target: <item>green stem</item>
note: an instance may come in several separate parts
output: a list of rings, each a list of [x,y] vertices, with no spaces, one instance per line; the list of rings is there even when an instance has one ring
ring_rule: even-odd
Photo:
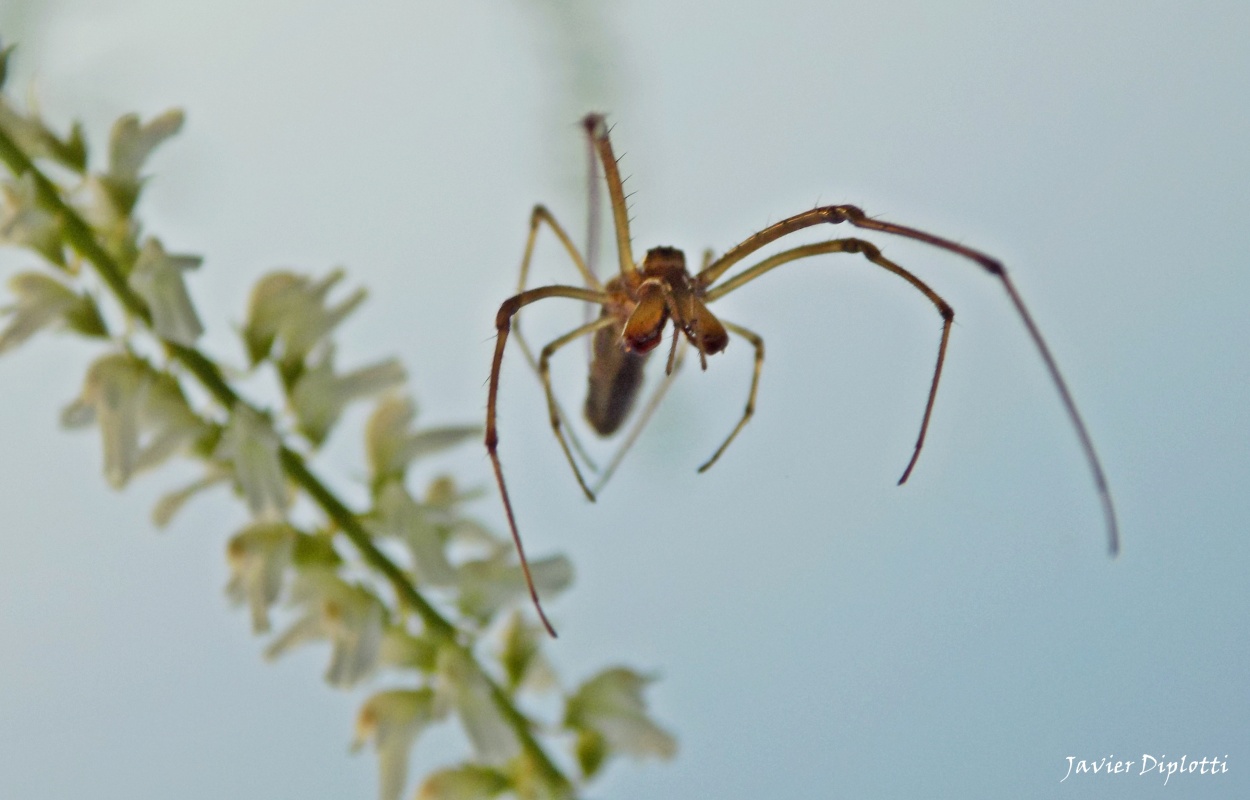
[[[461,652],[487,682],[492,699],[516,735],[523,749],[549,783],[571,794],[572,784],[553,762],[533,735],[530,722],[512,702],[509,696],[476,660],[470,649],[459,641],[457,628],[425,599],[400,568],[376,546],[353,512],[310,470],[300,454],[284,446],[280,450],[281,464],[288,478],[306,492],[354,545],[364,560],[385,577],[401,600],[419,615],[427,629],[448,646]],[[40,204],[60,217],[66,239],[75,250],[95,266],[97,273],[129,313],[151,329],[151,312],[142,298],[130,287],[117,262],[98,241],[87,222],[62,198],[58,189],[36,166],[4,129],[0,127],[0,157],[15,176],[32,175]],[[245,406],[261,413],[242,399],[226,381],[215,363],[196,348],[164,342],[168,353],[190,371],[225,409]]]

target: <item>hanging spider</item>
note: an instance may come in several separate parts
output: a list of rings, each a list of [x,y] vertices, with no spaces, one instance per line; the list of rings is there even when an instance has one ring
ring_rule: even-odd
[[[582,121],[608,188],[620,273],[605,282],[598,279],[563,228],[543,205],[533,208],[517,294],[503,302],[496,316],[497,337],[489,383],[485,440],[531,598],[549,634],[556,635],[541,606],[524,553],[498,454],[497,399],[502,361],[514,317],[523,307],[548,298],[567,298],[599,306],[599,316],[546,344],[535,363],[530,349],[519,340],[544,385],[552,429],[584,493],[591,500],[645,424],[679,368],[687,341],[697,351],[702,369],[706,369],[708,357],[724,351],[734,333],[754,347],[754,368],[745,409],[737,424],[699,471],[712,467],[753,415],[764,354],[763,338],[746,328],[717,318],[707,306],[770,271],[792,261],[830,253],[859,254],[869,262],[900,277],[932,303],[943,321],[935,368],[914,449],[898,483],[907,481],[919,457],[930,421],[954,316],[951,306],[914,274],[885,257],[874,243],[858,238],[841,238],[798,246],[772,255],[718,283],[732,267],[760,249],[792,233],[818,224],[841,224],[916,240],[971,260],[1000,281],[1034,343],[1059,394],[1089,466],[1102,505],[1112,554],[1118,552],[1118,527],[1108,485],[1088,431],[1054,359],[1001,262],[974,249],[921,230],[869,217],[853,205],[823,206],[796,214],[753,234],[715,260],[708,251],[698,274],[689,272],[683,252],[670,246],[649,249],[640,263],[634,261],[622,181],[603,115],[591,114]],[[664,377],[593,490],[587,483],[573,453],[580,448],[574,436],[572,449],[563,429],[564,414],[553,393],[549,370],[551,355],[581,337],[592,336],[589,389],[584,413],[595,433],[605,437],[617,432],[631,412],[641,387],[644,363],[663,338],[668,322],[674,325]],[[553,285],[530,289],[525,286],[537,235],[544,223],[555,234],[583,278],[585,286]],[[592,194],[592,232],[596,197]]]

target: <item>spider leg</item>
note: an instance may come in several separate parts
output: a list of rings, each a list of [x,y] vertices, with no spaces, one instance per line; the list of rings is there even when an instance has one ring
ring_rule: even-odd
[[[551,384],[549,362],[552,355],[561,348],[577,339],[609,326],[618,324],[618,320],[611,316],[604,316],[581,326],[561,336],[544,346],[538,361],[538,372],[546,393],[551,427],[582,490],[591,502],[595,501],[595,494],[588,486],[569,446],[562,428],[561,412]]]
[[[587,234],[585,255],[586,266],[591,273],[597,275],[596,266],[598,258],[601,233],[601,216],[602,204],[600,190],[600,178],[598,160],[598,151],[594,137],[595,124],[591,115],[582,120],[588,148],[587,189],[588,198],[587,209]]]
[[[597,277],[597,268],[602,230],[601,220],[602,204],[599,163],[597,149],[593,136],[594,125],[589,116],[582,121],[583,130],[586,135],[587,155],[587,202],[585,260],[588,270]],[[593,356],[593,339],[589,338],[586,341],[586,357],[589,362]],[[582,322],[589,323],[593,317],[593,307],[586,305]]]
[[[525,291],[528,275],[538,233],[541,225],[546,224],[559,239],[570,259],[581,274],[588,287],[601,291],[603,287],[589,263],[583,259],[567,233],[546,207],[540,204],[535,206],[531,214],[529,231],[520,271],[517,293]],[[574,427],[568,424],[568,415],[557,402],[556,411],[564,428],[568,431],[573,449],[591,472],[598,473],[598,468],[578,437]],[[513,321],[513,332],[527,362],[535,374],[539,374],[538,363],[528,342],[523,335],[519,318]]]
[[[603,165],[605,180],[607,184],[614,225],[620,267],[621,277],[632,283],[638,279],[638,271],[633,258],[628,217],[628,211],[618,164],[609,139],[609,131],[603,116],[599,114],[590,114],[585,117],[583,123]]]
[[[764,341],[759,335],[745,328],[722,319],[721,322],[726,329],[742,337],[751,343],[755,351],[753,374],[747,401],[743,415],[735,427],[711,457],[697,469],[700,474],[707,471],[722,455],[753,415],[757,393],[764,357]]]
[[[497,337],[489,381],[486,422],[485,444],[500,491],[508,522],[531,599],[542,622],[553,639],[557,634],[543,611],[531,574],[520,537],[498,454],[497,399],[503,355],[513,318],[521,308],[537,301],[552,297],[563,297],[602,305],[610,299],[602,292],[578,287],[554,285],[525,291],[505,300],[498,310],[496,318]]]
[[[898,483],[902,484],[908,479],[918,459],[926,437],[934,405],[954,317],[953,308],[926,284],[909,271],[883,256],[874,244],[860,239],[849,238],[834,240],[797,247],[770,257],[708,291],[704,300],[710,303],[781,265],[799,259],[829,253],[860,253],[870,262],[904,279],[933,303],[943,320],[942,330],[937,359],[918,437],[911,457]],[[711,465],[719,455],[719,451],[700,471]],[[762,357],[762,345],[757,354],[757,358]],[[755,397],[753,385],[751,400]],[[749,400],[748,411],[752,408]]]
[[[519,278],[518,292],[524,291],[532,256],[540,226],[545,223],[557,237],[589,287],[599,291],[603,290],[602,284],[587,264],[567,233],[545,206],[538,204],[532,210],[529,230]]]
[[[1093,478],[1102,506],[1109,539],[1109,550],[1114,557],[1119,548],[1118,522],[1106,477],[1090,436],[1069,389],[1039,329],[1000,261],[977,250],[914,228],[871,218],[855,205],[822,206],[799,214],[774,224],[744,240],[700,272],[695,279],[698,286],[709,287],[734,264],[766,245],[790,233],[821,223],[837,224],[847,222],[856,227],[912,239],[969,259],[999,279],[1042,359],[1075,431]]]
[[[652,392],[638,417],[605,467],[593,489],[595,494],[601,492],[645,428],[673,383],[683,363],[687,345],[683,338],[678,345],[664,377]]]

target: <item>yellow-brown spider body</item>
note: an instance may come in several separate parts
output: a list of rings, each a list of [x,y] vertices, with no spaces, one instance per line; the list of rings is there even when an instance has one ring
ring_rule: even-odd
[[[699,285],[686,269],[684,254],[675,248],[661,247],[649,250],[639,269],[631,275],[614,277],[603,286],[610,299],[602,306],[600,320],[611,318],[614,323],[594,331],[585,416],[597,434],[607,437],[615,433],[629,416],[642,385],[643,370],[648,356],[662,341],[669,320],[703,356],[721,352],[728,345],[728,331],[705,306]]]

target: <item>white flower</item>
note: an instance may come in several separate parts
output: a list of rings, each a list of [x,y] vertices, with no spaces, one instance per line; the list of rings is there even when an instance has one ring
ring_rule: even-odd
[[[526,623],[519,611],[513,611],[501,635],[501,646],[497,658],[504,668],[510,690],[526,689],[537,691],[549,690],[557,686],[557,678],[553,667],[542,653],[540,643],[548,637],[542,628]]]
[[[77,427],[97,421],[102,435],[105,478],[113,488],[122,488],[135,472],[138,459],[140,430],[139,420],[144,380],[142,365],[128,355],[118,354],[100,358],[89,368],[82,392],[77,400],[64,410],[61,421],[68,427]]]
[[[141,125],[137,115],[129,114],[118,119],[112,128],[109,146],[109,169],[99,179],[108,192],[115,206],[122,216],[129,216],[142,188],[143,178],[140,173],[144,164],[154,149],[179,131],[184,120],[183,111],[173,108]]]
[[[330,291],[344,276],[343,270],[335,270],[317,282],[306,276],[288,272],[275,272],[265,276],[254,287],[249,304],[248,318],[242,333],[253,365],[269,356],[276,342],[282,343],[281,361],[288,365],[299,365],[314,346],[365,299],[364,289],[358,289],[336,306],[327,305],[326,300]]]
[[[266,657],[275,658],[297,645],[313,641],[328,640],[332,646],[331,661],[324,679],[333,686],[349,687],[370,675],[378,664],[385,619],[385,610],[381,602],[367,590],[347,583],[327,569],[305,568],[300,572],[291,592],[291,604],[304,607],[304,615],[275,640],[266,651]]]
[[[436,640],[427,635],[412,635],[403,626],[393,625],[386,628],[380,647],[379,659],[382,665],[395,668],[416,670],[431,674],[436,668],[439,647]]]
[[[358,750],[368,741],[372,741],[379,758],[380,781],[379,800],[399,800],[405,784],[410,753],[416,739],[426,726],[444,716],[436,706],[434,692],[428,688],[414,690],[394,690],[381,692],[370,697],[363,706],[357,718],[353,750]]]
[[[390,477],[402,475],[409,463],[418,458],[455,446],[468,439],[482,435],[480,426],[460,426],[414,431],[412,426],[416,412],[414,403],[408,397],[392,394],[381,399],[366,425],[366,452],[374,482],[378,483]]]
[[[477,667],[464,652],[457,648],[443,647],[439,653],[437,672],[437,689],[439,701],[455,709],[480,761],[492,765],[502,765],[521,753],[519,741],[493,698],[490,685]]]
[[[152,314],[152,326],[157,336],[168,341],[187,346],[193,345],[204,329],[196,313],[185,284],[184,272],[200,267],[202,260],[199,256],[167,254],[158,239],[148,238],[144,243],[129,279],[132,287],[146,302]]]
[[[109,168],[107,173],[112,180],[123,181],[139,181],[142,167],[154,149],[179,131],[184,121],[184,113],[179,109],[170,109],[145,123],[140,123],[138,116],[134,114],[125,115],[115,122],[111,132],[109,147]]]
[[[62,422],[68,427],[80,427],[94,422],[99,425],[103,440],[105,477],[114,488],[121,488],[137,472],[159,464],[179,449],[204,433],[204,425],[188,404],[176,380],[170,375],[155,372],[144,362],[128,354],[118,353],[102,357],[90,366],[81,395],[62,412]]]
[[[253,515],[259,519],[281,519],[291,500],[291,494],[282,470],[280,455],[281,441],[266,420],[241,402],[233,410],[214,457],[232,463],[236,483],[242,492]]]
[[[146,434],[136,465],[136,470],[145,470],[158,465],[205,432],[205,424],[191,408],[176,379],[167,373],[157,373],[149,368],[145,369],[146,381],[141,416],[141,425]]]
[[[398,538],[406,544],[413,559],[413,569],[419,585],[450,586],[455,584],[457,576],[454,568],[448,560],[445,550],[446,543],[437,526],[431,522],[427,513],[408,493],[401,483],[394,481],[387,484],[378,497],[375,510],[378,528],[380,533]]]
[[[460,591],[459,606],[463,613],[485,624],[503,607],[529,595],[521,566],[513,560],[511,545],[500,545],[489,558],[468,561],[459,567],[458,578]],[[571,563],[563,554],[529,561],[530,570],[536,589],[541,597],[550,598],[572,584],[573,572]]]
[[[266,632],[270,629],[268,610],[278,601],[285,571],[290,564],[297,533],[295,529],[285,523],[260,522],[252,524],[232,537],[227,546],[228,561],[231,571],[231,578],[226,589],[228,597],[237,604],[247,604],[251,611],[253,632],[258,633]]]
[[[10,315],[9,323],[0,334],[0,354],[20,344],[42,328],[61,323],[87,335],[104,336],[106,330],[95,304],[89,297],[80,295],[51,276],[34,272],[23,272],[12,277],[8,283],[17,300],[14,305],[0,309],[0,314]]]
[[[647,716],[642,691],[646,684],[655,679],[624,668],[610,668],[589,679],[566,701],[565,726],[581,731],[589,731],[603,738],[612,751],[628,754],[636,758],[655,756],[667,759],[675,755],[677,745],[673,736],[658,726]]]
[[[181,111],[171,110],[142,125],[134,114],[123,116],[115,123],[110,138],[108,171],[87,175],[79,206],[84,217],[90,224],[102,245],[126,267],[134,261],[139,224],[131,217],[145,180],[141,172],[144,163],[156,147],[179,130],[184,119]]]
[[[348,404],[354,400],[364,398],[401,384],[405,378],[405,372],[397,360],[391,359],[346,373],[335,374],[333,363],[334,349],[328,346],[322,351],[320,358],[299,376],[290,394],[290,402],[300,430],[314,445],[321,444]]]
[[[86,166],[86,146],[80,123],[74,123],[68,136],[63,140],[44,124],[32,100],[32,109],[26,114],[20,113],[7,102],[7,98],[0,96],[0,125],[16,142],[21,150],[33,159],[49,157],[80,174]],[[1,55],[6,55],[12,49],[7,47]],[[4,63],[0,60],[0,72]]]
[[[40,206],[34,175],[27,172],[19,178],[0,184],[0,191],[3,195],[3,214],[0,218],[0,242],[31,249],[37,252],[49,261],[60,266],[65,266],[60,217]]]

